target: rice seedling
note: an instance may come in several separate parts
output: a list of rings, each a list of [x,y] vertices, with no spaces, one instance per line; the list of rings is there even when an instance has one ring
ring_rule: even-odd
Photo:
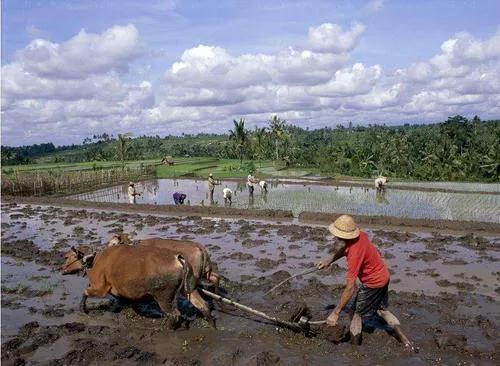
[[[409,218],[440,219],[496,222],[500,222],[500,194],[486,194],[420,191],[399,189],[388,189],[384,195],[377,195],[374,189],[361,187],[338,187],[319,184],[284,184],[273,182],[267,195],[260,194],[257,188],[253,200],[249,199],[245,182],[223,181],[216,189],[216,201],[222,202],[222,188],[228,186],[234,193],[232,208],[255,208],[285,210],[292,210],[295,216],[305,211],[316,212],[344,212],[354,214],[404,217]],[[207,185],[206,180],[180,180],[160,179],[140,183],[143,193],[137,202],[144,203],[173,204],[172,193],[178,191],[185,193],[192,204],[199,204],[206,199]],[[77,199],[105,202],[128,202],[126,194],[126,185],[99,190],[83,195],[73,196]]]

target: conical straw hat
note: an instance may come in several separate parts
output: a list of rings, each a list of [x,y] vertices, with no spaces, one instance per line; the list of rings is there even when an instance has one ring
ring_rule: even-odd
[[[329,227],[329,231],[335,236],[342,239],[354,239],[358,237],[360,233],[359,229],[355,223],[352,217],[348,215],[342,215],[335,220]]]

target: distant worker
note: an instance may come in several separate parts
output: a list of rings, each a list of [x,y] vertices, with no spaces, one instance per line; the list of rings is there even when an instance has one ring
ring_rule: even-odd
[[[134,204],[136,203],[136,196],[140,195],[142,193],[138,193],[135,188],[134,182],[129,182],[128,191],[128,193],[129,203]]]
[[[388,181],[387,177],[381,176],[375,179],[375,187],[377,191],[377,192],[381,192],[385,191],[385,186]]]
[[[183,205],[184,203],[185,198],[186,200],[187,195],[183,193],[175,192],[173,195],[173,197],[175,205]]]
[[[253,197],[255,187],[254,185],[258,183],[258,182],[254,176],[253,173],[255,172],[253,171],[254,170],[250,171],[248,176],[247,179],[247,186],[249,190],[249,196],[252,197]]]
[[[210,203],[213,203],[214,201],[214,193],[215,187],[216,185],[220,185],[220,182],[218,182],[213,178],[213,174],[211,172],[209,175],[208,182],[208,186],[210,198]]]
[[[262,193],[263,190],[265,194],[266,193],[268,192],[267,186],[268,188],[268,185],[266,181],[262,180],[259,183],[259,185]]]
[[[233,193],[231,189],[227,187],[226,186],[223,190],[223,194],[225,206],[229,202],[230,206],[232,203],[232,193]]]
[[[416,350],[410,341],[402,331],[399,320],[388,309],[388,304],[390,277],[389,271],[377,248],[369,239],[366,233],[359,229],[351,216],[342,215],[329,226],[329,230],[334,236],[342,241],[342,247],[331,255],[318,263],[318,269],[326,268],[342,257],[346,257],[347,267],[347,274],[346,285],[337,305],[325,322],[330,326],[336,325],[342,310],[348,310],[351,315],[350,334],[352,343],[361,344],[362,322],[372,316],[377,315],[384,319],[388,326],[394,330],[395,335],[400,342],[410,350]],[[356,290],[356,278],[361,282],[361,286]]]

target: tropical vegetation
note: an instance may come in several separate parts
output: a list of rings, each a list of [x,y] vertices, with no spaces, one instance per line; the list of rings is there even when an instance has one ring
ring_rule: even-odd
[[[227,134],[205,134],[174,136],[143,136],[132,138],[127,134],[116,137],[106,134],[93,136],[84,140],[82,144],[56,147],[52,143],[18,147],[2,146],[2,165],[34,163],[69,163],[89,161],[99,162],[117,160],[121,162],[144,159],[161,159],[167,155],[177,157],[209,157],[213,159],[238,159],[240,168],[245,160],[247,165],[259,161],[272,162],[279,170],[290,163],[292,167],[309,168],[327,175],[342,175],[370,177],[380,174],[398,178],[423,180],[500,181],[500,120],[481,121],[477,116],[471,119],[456,115],[441,123],[394,126],[376,125],[354,126],[350,122],[346,128],[342,125],[311,130],[292,125],[275,115],[265,124],[250,130],[244,118],[233,122],[234,128]]]

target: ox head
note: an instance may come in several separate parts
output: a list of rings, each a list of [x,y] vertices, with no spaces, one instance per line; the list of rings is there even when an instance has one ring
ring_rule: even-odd
[[[108,243],[108,247],[110,247],[122,244],[131,244],[130,241],[128,234],[124,233],[115,233],[117,234],[113,234],[113,235]]]
[[[71,250],[64,254],[65,260],[64,264],[59,268],[60,272],[64,275],[77,273],[87,268],[92,265],[93,260],[96,254],[95,252],[91,252],[90,248],[86,247],[74,248],[76,247],[71,247]]]

